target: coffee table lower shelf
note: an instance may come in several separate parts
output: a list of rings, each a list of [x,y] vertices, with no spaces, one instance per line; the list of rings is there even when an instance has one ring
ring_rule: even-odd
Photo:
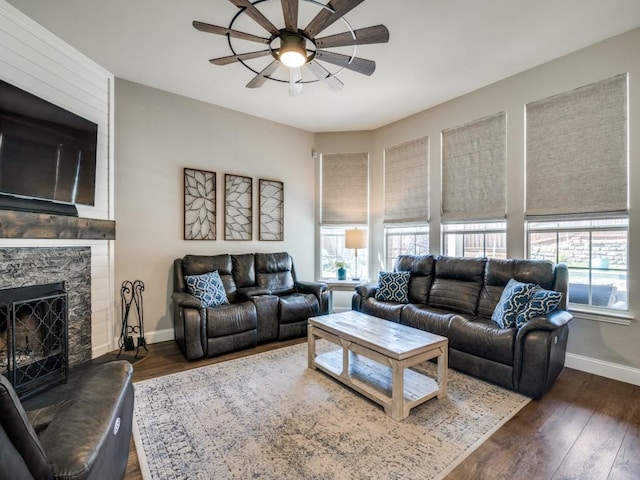
[[[391,366],[386,366],[359,354],[349,351],[348,366],[348,372],[343,372],[343,355],[341,349],[317,355],[314,366],[370,399],[383,406],[387,415],[392,416],[393,386],[393,372]],[[408,415],[409,410],[441,393],[440,387],[436,380],[408,368],[404,372],[403,399],[402,404],[406,413],[403,418]]]

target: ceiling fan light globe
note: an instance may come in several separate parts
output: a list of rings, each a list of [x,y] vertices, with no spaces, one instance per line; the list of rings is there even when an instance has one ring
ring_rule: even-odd
[[[287,67],[292,68],[298,68],[304,65],[307,61],[307,57],[300,52],[292,50],[280,52],[279,58],[280,62]]]

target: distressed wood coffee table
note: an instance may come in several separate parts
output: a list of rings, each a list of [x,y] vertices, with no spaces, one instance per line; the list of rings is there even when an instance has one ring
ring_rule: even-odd
[[[440,399],[447,396],[448,338],[358,312],[351,311],[309,318],[308,335],[308,367],[314,370],[318,368],[344,384],[383,406],[386,414],[398,421],[407,417],[412,408],[434,397]],[[437,357],[437,380],[407,368]],[[316,356],[316,338],[324,338],[342,348]]]

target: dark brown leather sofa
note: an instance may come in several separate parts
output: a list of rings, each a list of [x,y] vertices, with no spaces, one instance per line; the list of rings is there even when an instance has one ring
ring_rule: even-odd
[[[226,254],[208,256],[198,255],[188,255],[174,261],[174,291],[172,295],[175,338],[186,358],[191,360],[218,355],[268,342],[305,336],[307,332],[307,319],[311,316],[328,313],[329,297],[326,284],[317,282],[303,282],[297,280],[292,257],[286,252],[273,253],[254,253],[234,255]],[[229,304],[205,308],[200,300],[188,293],[185,281],[185,275],[200,275],[215,271],[219,272]]]
[[[449,341],[449,366],[455,369],[538,399],[549,389],[564,366],[568,332],[568,324],[573,317],[566,309],[568,271],[566,266],[545,261],[510,259],[462,258],[428,255],[424,256],[402,255],[397,259],[394,271],[410,271],[408,304],[376,300],[375,295],[378,286],[374,284],[358,285],[352,301],[352,309],[448,337]],[[545,317],[533,318],[519,328],[501,328],[490,319],[508,281],[512,278],[520,282],[537,284],[547,290],[554,290],[563,294],[561,304]]]

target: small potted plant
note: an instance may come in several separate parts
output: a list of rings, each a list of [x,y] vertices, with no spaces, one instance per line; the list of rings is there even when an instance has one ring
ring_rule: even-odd
[[[346,280],[346,273],[345,262],[341,260],[338,260],[334,262],[337,270],[338,278],[338,280]]]

